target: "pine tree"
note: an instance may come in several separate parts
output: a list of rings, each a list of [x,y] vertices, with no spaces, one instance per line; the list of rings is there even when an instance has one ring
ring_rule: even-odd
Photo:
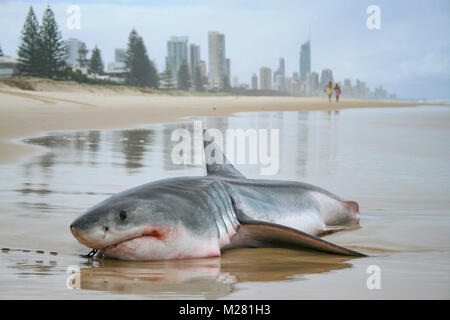
[[[159,78],[155,67],[152,61],[149,60],[146,48],[142,38],[138,34],[134,28],[130,34],[128,40],[128,45],[126,57],[126,65],[129,71],[127,77],[127,83],[134,86],[138,86],[142,87],[149,86],[154,88],[158,87]]]
[[[54,77],[59,76],[62,71],[66,66],[65,60],[66,56],[66,48],[62,40],[62,35],[58,28],[53,11],[48,6],[42,20],[42,25],[40,29],[40,37],[39,52],[42,60],[40,68],[40,72],[43,76],[51,78]]]
[[[177,77],[178,79],[178,88],[182,90],[187,90],[189,89],[191,85],[189,73],[189,69],[186,60],[183,60],[182,64],[180,66]]]
[[[231,91],[231,89],[230,80],[228,75],[225,75],[222,79],[222,91],[227,92]]]
[[[194,78],[194,85],[196,90],[199,91],[204,91],[204,87],[205,81],[201,73],[201,67],[199,66],[197,66]]]
[[[87,55],[89,51],[87,48],[85,43],[83,42],[79,50],[78,51],[78,57],[77,61],[81,69],[82,68],[87,68],[89,65],[89,60],[87,57]]]
[[[0,47],[0,56],[3,56],[3,52],[1,48],[1,45]]]
[[[34,12],[32,6],[30,6],[29,11],[24,24],[22,31],[21,39],[21,43],[18,50],[19,62],[18,68],[22,73],[30,75],[38,75],[39,73],[41,62],[41,56],[39,52],[40,46],[39,24]]]
[[[168,90],[175,89],[176,87],[176,81],[173,77],[169,67],[168,69],[167,66],[165,70],[161,75],[160,83],[159,87],[162,89]]]
[[[92,73],[99,74],[103,74],[104,66],[101,56],[101,53],[97,46],[96,45],[92,52],[92,55],[90,61],[90,69]]]

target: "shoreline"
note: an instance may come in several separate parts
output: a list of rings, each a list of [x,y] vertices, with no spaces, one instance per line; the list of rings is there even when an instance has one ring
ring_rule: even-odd
[[[286,97],[260,96],[256,97],[242,96],[175,96],[128,92],[117,93],[106,90],[84,90],[70,92],[66,91],[30,91],[0,86],[0,160],[0,165],[18,160],[23,156],[38,152],[43,149],[18,142],[18,140],[51,131],[73,130],[114,129],[122,129],[133,128],[149,123],[172,122],[181,121],[186,117],[227,117],[239,112],[314,111],[340,110],[351,108],[370,108],[403,107],[430,105],[446,105],[442,104],[398,102],[388,102],[348,99],[343,98],[339,103],[329,102],[327,98],[315,97]]]

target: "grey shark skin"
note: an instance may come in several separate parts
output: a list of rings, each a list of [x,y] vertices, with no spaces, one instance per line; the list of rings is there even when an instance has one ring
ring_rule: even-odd
[[[75,238],[87,247],[100,250],[107,257],[129,260],[158,260],[195,258],[219,256],[222,250],[240,247],[278,247],[283,246],[313,249],[331,253],[358,256],[364,256],[364,254],[330,243],[318,237],[319,236],[359,225],[359,211],[357,202],[345,201],[327,191],[308,184],[290,181],[262,180],[247,179],[232,166],[209,136],[205,132],[205,151],[207,163],[207,175],[198,177],[182,177],[156,181],[121,192],[107,199],[90,209],[71,224],[70,228]],[[212,157],[223,160],[222,164],[213,163]]]

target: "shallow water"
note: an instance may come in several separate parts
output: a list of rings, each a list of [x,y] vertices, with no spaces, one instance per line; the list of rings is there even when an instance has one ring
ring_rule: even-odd
[[[450,298],[450,214],[450,108],[438,107],[414,108],[345,110],[341,111],[242,113],[234,117],[202,119],[208,128],[269,128],[280,129],[280,169],[277,175],[262,178],[303,181],[322,187],[347,199],[360,202],[361,228],[327,236],[326,240],[367,253],[370,257],[357,259],[313,252],[287,249],[242,249],[224,252],[223,257],[177,261],[131,262],[83,257],[89,250],[76,242],[67,228],[71,221],[85,210],[116,192],[151,181],[170,177],[205,174],[201,165],[174,165],[169,154],[176,143],[170,140],[171,133],[177,126],[192,130],[191,118],[185,123],[146,125],[136,130],[105,130],[54,132],[26,139],[22,142],[43,147],[41,154],[26,158],[19,162],[0,166],[0,247],[11,249],[0,252],[0,298],[158,298],[229,299],[374,298]],[[81,272],[80,290],[69,290],[66,286],[67,266],[78,265]],[[373,264],[379,267],[381,288],[369,290],[366,283],[369,276],[366,269]],[[261,178],[259,165],[236,165],[243,174],[252,178]]]

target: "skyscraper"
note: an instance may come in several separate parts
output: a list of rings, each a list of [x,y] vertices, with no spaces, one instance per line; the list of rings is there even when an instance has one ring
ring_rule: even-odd
[[[301,82],[305,81],[306,77],[307,74],[311,72],[311,59],[310,44],[310,40],[309,40],[302,45],[301,44],[300,59],[300,80]]]
[[[208,34],[208,38],[209,76],[209,82],[211,87],[220,87],[222,79],[227,73],[227,64],[225,54],[225,35],[211,30]]]
[[[251,84],[252,84],[251,86],[252,90],[257,90],[258,88],[258,79],[256,74],[254,73],[252,76]]]
[[[120,48],[116,48],[115,51],[115,58],[114,62],[112,62],[108,63],[107,68],[108,72],[125,72],[126,70],[126,49]]]
[[[116,48],[115,51],[115,62],[121,62],[125,63],[126,61],[126,49],[120,48]]]
[[[262,67],[261,69],[260,67],[260,89],[263,90],[271,90],[272,88],[272,72],[270,68],[266,67]]]
[[[201,72],[202,78],[207,78],[207,66],[205,61],[203,60],[202,59],[199,63]]]
[[[285,77],[285,62],[284,58],[281,57],[279,60],[279,67],[277,71],[275,72],[274,73],[273,78],[273,82],[276,90],[280,91],[284,91],[286,90]]]
[[[285,61],[283,57],[280,57],[279,60],[279,66],[278,70],[274,73],[274,79],[275,79],[277,75],[281,75],[281,76],[285,77]]]
[[[331,81],[333,83],[334,81],[332,71],[331,69],[324,69],[321,74],[320,83],[321,88],[320,88],[322,91],[325,90],[326,85]]]
[[[65,60],[68,65],[74,69],[78,67],[79,65],[78,61],[79,57],[79,51],[83,43],[83,42],[79,40],[74,38],[70,38],[64,42],[67,52],[66,60]]]
[[[189,66],[191,78],[191,81],[194,81],[196,75],[197,69],[200,65],[200,46],[194,44],[190,44],[189,49]]]
[[[179,69],[184,60],[188,64],[188,37],[171,37],[171,39],[167,41],[167,49],[166,66],[171,72],[173,77],[177,77]]]

